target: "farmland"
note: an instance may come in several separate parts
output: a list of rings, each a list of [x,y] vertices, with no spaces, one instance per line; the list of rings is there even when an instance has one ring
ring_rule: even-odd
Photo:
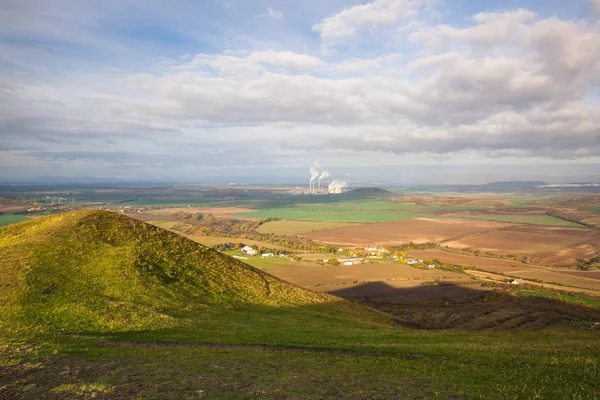
[[[529,224],[536,225],[549,226],[582,227],[582,225],[576,222],[568,221],[547,215],[534,215],[502,214],[463,214],[459,215],[455,215],[455,217],[485,220],[512,223]]]
[[[244,213],[237,213],[234,215],[243,217],[266,218],[275,217],[290,220],[320,221],[333,222],[378,222],[430,217],[435,218],[438,216],[427,214],[405,212],[400,209],[396,210],[392,209],[370,209],[372,208],[363,209],[356,207],[329,207],[302,206],[294,208],[267,209]]]
[[[283,220],[279,221],[272,221],[262,225],[257,230],[258,232],[265,233],[271,233],[279,235],[294,235],[303,234],[316,231],[329,230],[344,227],[357,225],[350,223],[331,222],[313,221],[304,221]]]
[[[10,311],[31,313],[27,317],[9,320],[10,328],[0,332],[0,396],[35,398],[44,392],[67,398],[162,398],[167,387],[173,398],[225,398],[436,398],[499,398],[563,397],[595,398],[599,370],[589,366],[597,359],[595,322],[600,319],[596,296],[600,284],[595,271],[577,271],[573,265],[558,269],[536,263],[537,257],[564,257],[566,249],[586,256],[586,249],[594,249],[597,229],[558,227],[448,216],[453,213],[516,214],[515,209],[492,210],[488,207],[513,207],[505,202],[469,199],[472,209],[458,200],[422,205],[364,199],[322,203],[262,198],[227,200],[224,207],[156,207],[106,206],[172,231],[166,231],[114,213],[83,211],[27,222],[33,228],[6,227],[2,268],[13,268],[17,259],[35,267],[36,279],[30,279],[31,295],[20,297],[34,303]],[[391,246],[401,244],[407,258],[441,261],[434,266],[400,264],[391,255],[366,257],[354,265],[335,265],[330,260],[349,256],[367,246]],[[247,257],[225,245],[219,253],[187,241],[183,236],[209,246],[238,243],[281,251],[294,257]],[[19,327],[20,321],[34,324],[48,320],[53,324],[67,324],[69,329],[50,329],[48,336],[35,336],[37,331]],[[306,220],[263,220],[243,214],[265,212],[265,218],[277,217],[275,210],[305,213]],[[19,344],[2,336],[17,329],[26,333]],[[543,216],[544,210],[523,208],[521,216]],[[60,308],[72,297],[86,308]],[[1,276],[9,280],[28,269],[16,268]],[[518,276],[526,279],[516,287],[504,283]],[[32,343],[44,343],[45,350],[33,350]],[[359,224],[336,220],[341,217],[358,220]],[[73,291],[68,281],[86,290]],[[22,391],[28,384],[37,385],[28,393]],[[31,235],[36,229],[50,234]],[[45,299],[66,296],[53,303]],[[463,270],[465,264],[480,270]],[[329,238],[336,246],[323,245]]]
[[[348,227],[316,232],[302,235],[319,242],[336,244],[393,245],[399,245],[410,242],[419,243],[439,242],[473,233],[506,227],[509,224],[485,221],[471,221],[458,219],[438,218],[434,219],[426,218],[415,218],[415,219],[387,222],[365,225]]]
[[[557,228],[533,226],[514,226],[511,227],[468,235],[454,240],[444,242],[445,246],[456,248],[473,248],[486,252],[497,254],[512,254],[530,258],[531,262],[538,264],[567,265],[576,263],[577,258],[594,256],[598,252],[597,248],[600,244],[600,231],[594,229],[574,228]]]

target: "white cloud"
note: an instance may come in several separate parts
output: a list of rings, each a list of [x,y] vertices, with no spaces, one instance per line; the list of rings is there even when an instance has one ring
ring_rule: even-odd
[[[484,157],[546,157],[550,158],[591,157],[600,153],[600,107],[597,88],[600,84],[600,22],[592,20],[564,20],[557,17],[544,18],[526,9],[480,13],[459,24],[434,24],[412,19],[424,2],[377,0],[364,5],[351,7],[322,21],[316,27],[324,42],[331,43],[344,39],[351,43],[363,31],[383,26],[393,35],[412,33],[408,47],[388,42],[386,46],[374,47],[367,52],[350,51],[324,56],[317,43],[300,40],[289,46],[278,42],[261,42],[242,51],[234,46],[213,52],[204,52],[142,67],[77,71],[54,79],[52,74],[8,75],[0,80],[0,146],[40,160],[83,160],[118,164],[178,166],[183,169],[197,165],[251,165],[272,162],[276,156],[282,164],[312,152],[337,155],[341,161],[352,157],[398,159],[394,154],[417,158],[423,153],[446,157],[474,152]],[[232,144],[259,143],[251,152],[222,152]]]
[[[283,17],[283,13],[275,10],[270,7],[268,7],[267,10],[269,17],[273,18],[274,19],[280,19]]]
[[[415,15],[417,9],[423,4],[423,0],[376,0],[366,4],[354,6],[343,10],[324,19],[312,28],[320,33],[321,41],[335,43],[355,36],[359,30],[372,27],[379,25],[389,25],[394,23],[403,18]]]

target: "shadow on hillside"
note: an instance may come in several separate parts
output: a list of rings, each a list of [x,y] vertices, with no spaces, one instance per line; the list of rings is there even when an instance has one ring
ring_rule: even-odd
[[[436,284],[423,285],[412,287],[395,287],[382,281],[370,282],[340,289],[327,291],[327,293],[346,299],[374,298],[411,299],[417,299],[422,300],[426,299],[439,300],[446,298],[460,298],[477,296],[481,295],[490,290],[489,288],[483,288],[480,284],[474,285],[460,285],[443,282]]]
[[[487,288],[476,285],[459,285],[441,282],[438,286],[424,286],[405,288],[396,288],[384,282],[371,282],[328,292],[331,294],[356,301],[361,304],[380,310],[394,317],[395,322],[406,327],[431,330],[448,329],[463,331],[512,331],[535,330],[589,330],[595,322],[600,321],[600,308],[568,303],[550,299],[513,295],[510,290],[504,290],[500,288]]]

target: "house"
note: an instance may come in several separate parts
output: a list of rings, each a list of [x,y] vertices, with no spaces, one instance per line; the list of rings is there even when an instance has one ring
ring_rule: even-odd
[[[435,269],[436,267],[436,265],[434,264],[429,264],[428,267],[430,269]]]
[[[338,260],[340,264],[347,265],[359,264],[363,262],[365,260],[362,258],[339,258]]]
[[[260,255],[263,257],[274,257],[274,254],[272,253],[264,253]]]
[[[372,247],[368,247],[364,249],[368,254],[375,256],[381,256],[389,252],[387,249],[383,248]]]
[[[513,281],[509,282],[509,284],[514,285],[520,285],[524,283],[525,282],[521,279],[514,279]]]
[[[411,259],[407,259],[406,262],[407,264],[412,265],[417,264],[418,262],[417,260]]]
[[[258,251],[249,246],[245,246],[240,250],[241,252],[250,256],[253,256],[257,254],[258,252]]]

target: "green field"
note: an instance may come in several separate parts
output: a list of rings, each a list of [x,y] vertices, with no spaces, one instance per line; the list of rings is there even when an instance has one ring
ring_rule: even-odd
[[[523,295],[527,296],[545,298],[577,304],[577,303],[600,307],[600,300],[590,299],[591,298],[580,297],[568,295],[559,295],[527,290],[528,291],[518,291],[514,293],[517,295]]]
[[[5,226],[16,223],[26,221],[30,218],[27,217],[22,215],[11,215],[8,214],[4,215],[0,215],[0,227]]]
[[[369,201],[367,202],[351,202],[331,204],[309,205],[299,205],[295,207],[262,209],[253,212],[239,213],[234,215],[253,217],[256,218],[265,218],[276,217],[286,220],[319,221],[330,222],[380,222],[418,218],[439,218],[439,216],[434,215],[405,212],[407,211],[418,209],[418,206],[411,204],[398,204],[381,201]]]
[[[223,253],[232,256],[242,256],[246,258],[241,260],[245,263],[254,267],[262,269],[267,269],[291,263],[289,258],[273,256],[275,257],[263,257],[259,255],[251,257],[244,256],[238,251],[234,250],[225,252]]]
[[[258,227],[257,231],[261,233],[272,233],[278,235],[286,235],[291,236],[315,231],[332,229],[350,226],[355,224],[349,223],[332,222],[322,221],[308,221],[286,220],[282,220],[280,221],[273,221],[263,224]]]
[[[574,227],[583,227],[583,225],[551,216],[545,215],[507,215],[487,214],[467,215],[462,214],[458,215],[448,215],[448,217],[474,219],[486,220],[511,223],[518,223],[551,226]]]
[[[0,398],[37,398],[176,399],[189,398],[288,399],[334,398],[339,399],[451,398],[466,399],[595,399],[600,390],[600,349],[597,332],[586,329],[563,332],[471,332],[413,329],[399,325],[388,315],[343,299],[300,288],[165,230],[117,214],[87,211],[51,216],[0,229]]]

